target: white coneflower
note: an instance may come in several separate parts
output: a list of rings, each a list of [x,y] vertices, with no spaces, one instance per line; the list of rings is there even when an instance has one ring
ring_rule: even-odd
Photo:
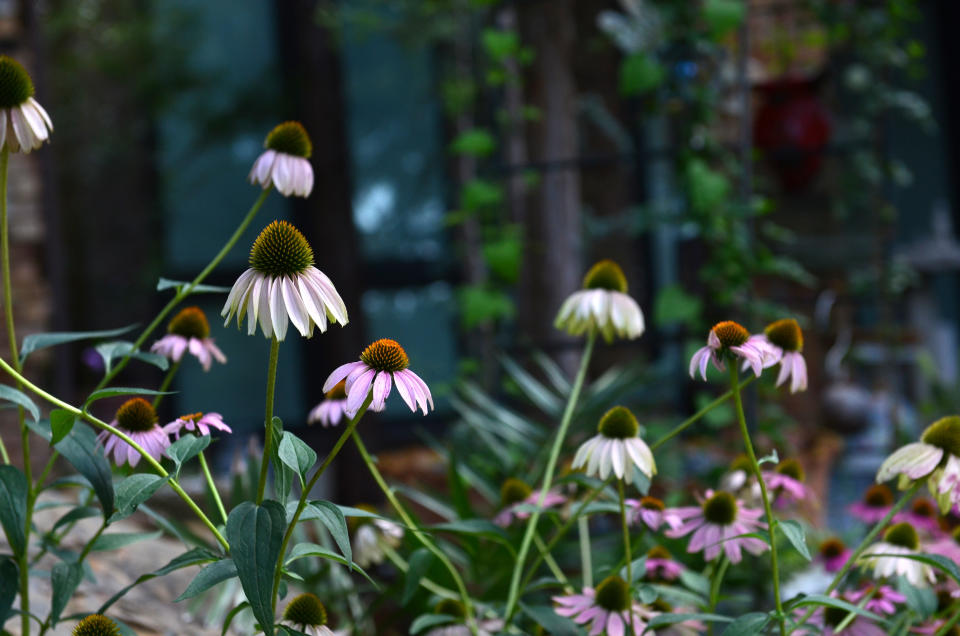
[[[254,335],[258,320],[265,338],[275,337],[279,341],[284,340],[289,322],[305,337],[311,337],[315,326],[325,333],[328,320],[344,325],[348,322],[346,306],[328,277],[314,266],[313,250],[301,232],[285,221],[274,221],[263,230],[254,242],[249,259],[250,268],[241,275],[232,287],[221,314],[226,317],[225,324],[236,314],[238,327],[245,316],[248,318],[248,335]]]
[[[890,527],[884,534],[883,540],[873,544],[864,550],[858,561],[868,568],[872,568],[874,577],[878,579],[897,576],[903,576],[908,582],[917,587],[924,587],[935,582],[936,576],[932,567],[920,561],[906,557],[921,553],[917,532],[909,523],[903,522]]]
[[[304,593],[295,597],[289,602],[284,610],[282,623],[295,628],[309,636],[334,636],[334,632],[326,626],[327,614],[325,607],[317,596],[311,593]]]
[[[599,422],[597,435],[583,443],[576,452],[572,465],[573,470],[584,467],[587,475],[606,479],[611,472],[618,478],[629,484],[634,481],[636,472],[642,473],[649,479],[657,472],[656,466],[651,450],[638,435],[639,425],[635,417],[630,410],[622,406],[617,406],[606,412]]]
[[[201,363],[204,371],[208,371],[214,358],[221,363],[226,363],[226,358],[210,337],[210,328],[205,313],[198,306],[183,308],[170,322],[168,326],[168,334],[156,342],[151,347],[151,352],[157,353],[175,362],[180,362],[184,353],[188,351]]]
[[[314,179],[313,171],[309,159],[312,153],[312,144],[308,135],[300,122],[289,121],[277,125],[267,136],[264,143],[265,150],[255,161],[249,176],[250,183],[259,184],[264,188],[275,186],[278,191],[285,196],[293,195],[307,198],[312,190]]]
[[[46,111],[34,98],[35,88],[27,71],[15,60],[5,55],[0,55],[0,148],[6,147],[9,151],[26,153],[38,148],[48,139],[53,129],[52,121]]]
[[[589,270],[584,279],[582,289],[571,294],[562,304],[555,322],[555,326],[573,335],[582,335],[589,329],[594,329],[601,333],[607,342],[611,342],[615,337],[631,339],[639,337],[645,331],[645,326],[643,314],[636,302],[626,293],[628,288],[626,279],[620,267],[614,261],[607,259],[598,262]]]
[[[111,423],[113,427],[119,429],[156,460],[160,460],[170,443],[168,435],[158,424],[157,414],[151,403],[142,398],[137,397],[128,400],[117,410],[115,418]],[[125,441],[108,431],[103,431],[98,435],[98,439],[104,446],[104,452],[107,457],[113,454],[115,463],[119,466],[127,463],[134,468],[141,459],[141,454]]]
[[[930,425],[922,434],[920,442],[910,443],[893,452],[881,465],[876,476],[877,483],[883,483],[899,475],[901,487],[905,487],[908,482],[927,477],[930,490],[936,495],[942,513],[960,504],[960,432],[960,416],[955,415],[942,418]]]
[[[354,561],[363,568],[383,562],[386,556],[385,546],[389,548],[396,548],[403,539],[403,527],[391,521],[377,517],[350,517],[348,521],[353,535],[351,543]],[[361,504],[355,508],[371,513],[376,514],[376,509],[369,505]]]

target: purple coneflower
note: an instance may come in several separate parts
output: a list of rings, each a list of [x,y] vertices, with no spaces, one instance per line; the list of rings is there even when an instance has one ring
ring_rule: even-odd
[[[705,560],[709,561],[719,556],[723,550],[732,563],[739,563],[742,558],[742,548],[754,554],[759,554],[770,547],[763,541],[756,538],[742,536],[767,526],[759,520],[764,513],[760,510],[746,507],[729,492],[707,490],[706,499],[701,506],[678,508],[673,510],[685,521],[682,526],[669,530],[664,534],[671,538],[678,538],[693,533],[686,551],[692,553],[703,551]]]
[[[142,398],[137,397],[128,400],[117,410],[115,418],[110,425],[120,430],[156,460],[160,460],[170,443],[167,433],[157,423],[157,414],[150,402]],[[141,458],[140,453],[131,445],[108,431],[101,431],[97,438],[104,446],[105,455],[113,454],[115,463],[119,466],[127,463],[134,468]]]
[[[848,509],[857,518],[867,523],[876,523],[885,517],[892,507],[894,502],[894,498],[893,493],[889,487],[883,484],[875,484],[867,489],[862,500],[850,505]]]
[[[533,491],[529,485],[517,478],[509,478],[501,485],[501,509],[492,522],[502,527],[507,527],[516,519],[526,519],[531,515],[530,507],[536,507],[539,501],[540,490]],[[549,491],[544,498],[543,508],[549,508],[565,503],[568,499],[558,492]]]
[[[603,580],[594,588],[583,588],[582,593],[553,597],[553,601],[559,606],[554,609],[558,615],[570,618],[576,623],[583,625],[589,624],[588,630],[589,636],[597,636],[605,632],[608,636],[623,636],[627,634],[632,622],[634,633],[639,634],[645,631],[647,623],[656,613],[632,599],[626,582],[618,576],[614,575]]]
[[[863,607],[867,611],[879,614],[894,615],[898,611],[896,605],[907,602],[907,597],[888,585],[876,585],[868,584],[857,589],[845,592],[843,596],[849,603],[857,604],[865,597],[870,596]]]
[[[768,325],[762,337],[773,351],[780,365],[780,369],[775,386],[780,386],[789,379],[791,380],[790,389],[791,393],[807,390],[807,367],[802,354],[803,342],[802,330],[795,319],[782,319]]]
[[[224,363],[228,360],[210,337],[210,327],[204,312],[198,306],[183,308],[170,322],[168,326],[168,334],[163,337],[151,346],[151,351],[159,354],[175,362],[180,362],[184,353],[188,350],[201,364],[204,371],[208,371],[214,358],[220,363]]]
[[[403,400],[414,413],[420,407],[424,415],[434,407],[430,389],[418,375],[408,368],[409,358],[401,345],[392,339],[379,339],[371,344],[361,353],[359,361],[347,363],[334,370],[327,379],[323,387],[323,391],[329,391],[339,382],[345,379],[346,404],[345,413],[352,418],[372,391],[372,399],[369,408],[374,411],[382,411],[385,407],[385,402],[394,384]]]
[[[645,331],[645,326],[643,314],[636,302],[627,294],[628,285],[622,270],[614,261],[606,259],[598,262],[585,275],[582,289],[571,294],[562,304],[555,322],[555,327],[573,335],[581,335],[591,329],[598,331],[608,343],[615,337],[633,339],[639,337]]]
[[[851,557],[852,552],[839,538],[831,538],[821,542],[818,552],[818,558],[823,564],[826,571],[831,573],[840,571]]]
[[[210,435],[212,429],[232,433],[231,428],[225,424],[220,414],[212,412],[206,413],[198,412],[193,414],[183,415],[163,427],[165,433],[174,435],[175,439],[179,440],[182,430],[186,430],[199,436]]]
[[[910,509],[899,513],[893,518],[893,523],[908,522],[916,528],[921,529],[933,535],[941,535],[942,533],[939,519],[939,512],[936,502],[927,497],[919,497],[911,502]]]
[[[314,407],[310,412],[308,416],[308,425],[318,421],[325,427],[337,425],[344,415],[347,401],[346,399],[345,380],[341,380],[325,393],[324,400]]]
[[[776,353],[763,336],[752,335],[741,325],[732,321],[723,321],[713,326],[709,332],[707,345],[698,350],[691,358],[689,368],[690,378],[695,378],[697,370],[705,381],[708,363],[712,362],[715,368],[720,371],[725,371],[725,359],[741,359],[749,365],[757,377],[761,375],[762,369],[778,362]]]
[[[836,628],[848,618],[850,612],[841,608],[830,606],[819,606],[805,623],[797,628],[793,633],[799,636],[833,636],[837,634]],[[887,632],[863,616],[856,615],[846,626],[839,632],[845,636],[886,636]],[[800,609],[796,613],[801,616],[804,610]]]
[[[659,530],[661,526],[665,524],[670,528],[679,527],[683,522],[681,518],[675,514],[672,509],[666,508],[662,500],[651,496],[645,496],[640,499],[626,499],[625,504],[630,510],[630,521],[635,524],[643,524],[654,531]]]
[[[304,593],[293,598],[284,609],[282,623],[295,628],[309,636],[333,636],[334,632],[326,626],[327,614],[325,607],[316,595],[309,593]]]
[[[577,450],[572,465],[573,470],[584,466],[586,475],[606,479],[611,472],[618,478],[629,484],[635,480],[637,473],[641,473],[649,479],[658,471],[651,451],[644,441],[638,436],[639,424],[630,410],[621,406],[616,406],[605,413],[598,425],[598,434],[584,442]]]
[[[905,486],[908,482],[927,477],[930,490],[936,495],[941,511],[945,512],[960,503],[960,451],[960,416],[955,415],[941,418],[929,426],[921,436],[921,441],[908,444],[895,451],[881,464],[876,477],[877,483],[885,482],[899,475],[901,486]]]
[[[882,540],[867,547],[857,561],[867,568],[872,568],[874,577],[879,579],[901,575],[914,586],[922,587],[935,582],[936,576],[932,567],[927,564],[911,558],[904,558],[904,555],[912,555],[921,553],[919,538],[915,529],[908,523],[903,522],[892,526],[885,532]]]
[[[661,546],[655,546],[646,553],[645,570],[645,578],[651,580],[672,581],[678,579],[684,568],[683,564],[673,559],[671,553]]]
[[[27,153],[38,148],[48,139],[53,129],[52,121],[46,111],[34,98],[35,88],[29,75],[20,63],[6,55],[0,55],[0,148],[6,147],[10,152],[20,152]]]
[[[794,459],[785,459],[779,463],[773,471],[764,472],[763,476],[768,489],[773,495],[777,503],[786,504],[811,498],[814,493],[804,484],[805,473],[800,463]]]
[[[294,195],[307,198],[312,190],[314,179],[313,171],[309,159],[312,153],[312,142],[300,122],[290,121],[277,125],[267,136],[264,143],[265,150],[256,160],[250,172],[249,179],[251,183],[259,184],[265,189],[273,185],[284,196]]]
[[[284,340],[289,322],[305,337],[311,337],[315,326],[325,333],[328,320],[344,325],[348,322],[346,307],[330,279],[314,265],[313,250],[301,232],[285,221],[274,221],[262,230],[252,246],[249,260],[250,268],[243,272],[232,287],[221,313],[225,318],[225,326],[236,313],[238,327],[245,316],[248,318],[248,336],[255,333],[258,320],[264,337]]]

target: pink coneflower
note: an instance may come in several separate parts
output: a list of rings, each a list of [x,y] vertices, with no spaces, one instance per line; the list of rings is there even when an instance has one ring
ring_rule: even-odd
[[[803,468],[796,459],[787,459],[780,462],[773,471],[764,472],[763,476],[768,489],[773,495],[777,503],[784,504],[810,499],[813,495],[812,491],[804,484],[805,474]]]
[[[929,533],[938,535],[942,534],[939,519],[939,512],[935,501],[926,497],[919,497],[912,501],[909,510],[898,513],[893,520],[894,523],[907,522],[917,528],[924,530]]]
[[[899,523],[887,529],[882,540],[867,547],[858,560],[865,568],[872,568],[874,577],[879,579],[900,575],[916,587],[922,587],[935,582],[936,576],[932,567],[924,563],[911,558],[905,558],[901,555],[913,555],[921,552],[919,538],[915,529],[908,523]]]
[[[225,318],[225,326],[236,313],[238,327],[245,316],[248,318],[248,335],[255,334],[258,321],[265,337],[283,341],[290,323],[305,337],[312,337],[315,326],[325,333],[328,321],[345,325],[348,321],[346,306],[328,277],[314,266],[313,250],[301,232],[285,221],[274,221],[262,230],[252,246],[249,259],[250,268],[243,272],[232,287],[221,313]]]
[[[494,519],[494,523],[502,527],[507,527],[516,519],[526,519],[531,515],[530,507],[536,507],[539,501],[540,493],[539,489],[535,491],[521,479],[509,478],[501,485],[501,509]],[[558,492],[550,491],[544,496],[543,508],[549,508],[560,505],[566,502],[567,498]]]
[[[122,431],[156,460],[160,460],[170,443],[167,433],[157,424],[157,415],[152,405],[145,399],[137,397],[128,400],[117,410],[115,418],[111,423],[112,426]],[[113,454],[115,463],[119,466],[127,463],[134,468],[141,458],[140,453],[126,442],[108,431],[101,431],[97,438],[104,446],[105,455]]]
[[[314,175],[309,159],[312,153],[312,144],[308,135],[300,122],[290,121],[277,125],[267,136],[264,143],[265,150],[256,160],[250,172],[249,179],[251,183],[260,184],[265,189],[273,185],[284,196],[293,196],[308,197],[314,184]]]
[[[620,338],[633,339],[639,337],[644,332],[645,326],[643,314],[636,302],[626,293],[628,288],[626,279],[621,268],[614,261],[608,259],[597,262],[585,275],[582,289],[570,295],[562,304],[555,322],[555,327],[573,335],[581,335],[591,329],[599,332],[607,342],[612,342],[615,336]]]
[[[231,428],[225,424],[220,414],[212,412],[206,413],[198,412],[193,414],[183,415],[163,427],[165,433],[174,435],[175,439],[179,440],[182,430],[186,430],[200,436],[211,434],[211,429],[232,433]]]
[[[401,345],[392,339],[381,339],[372,343],[361,353],[359,361],[347,363],[334,370],[327,379],[323,387],[323,391],[329,391],[339,382],[345,378],[345,389],[347,400],[345,412],[349,417],[353,417],[372,390],[372,400],[369,408],[374,411],[382,411],[385,407],[385,401],[391,390],[391,386],[395,385],[400,396],[412,411],[416,412],[418,404],[424,415],[434,407],[430,389],[422,379],[409,368],[409,358]]]
[[[168,326],[168,334],[153,344],[150,350],[176,362],[180,362],[184,353],[188,350],[201,364],[204,371],[208,371],[214,358],[221,363],[226,363],[226,358],[210,337],[210,327],[204,312],[198,306],[183,308],[170,322]]]
[[[893,493],[890,488],[883,484],[876,484],[867,489],[862,500],[850,505],[848,509],[854,516],[867,523],[876,523],[885,517],[892,507],[894,502],[894,498]]]
[[[849,590],[843,594],[844,598],[851,603],[858,604],[864,597],[871,595],[863,607],[867,611],[879,614],[894,615],[898,611],[896,605],[907,602],[907,597],[887,585],[866,585],[854,590]]]
[[[323,427],[336,426],[344,416],[346,407],[346,402],[345,380],[341,380],[325,393],[324,400],[313,408],[308,415],[308,425],[319,421]]]
[[[769,346],[773,351],[780,365],[780,369],[776,383],[779,388],[787,379],[791,380],[790,389],[791,393],[807,390],[807,367],[801,352],[803,347],[803,336],[799,325],[795,319],[782,319],[768,325],[763,336]]]
[[[656,636],[698,636],[706,632],[706,624],[697,620],[685,620],[682,621],[660,626],[656,628]],[[673,607],[661,598],[657,598],[650,606],[655,615],[660,614],[676,614],[680,615],[696,613],[696,609],[691,607]]]
[[[723,321],[713,326],[709,332],[707,345],[698,350],[691,358],[689,368],[690,378],[695,378],[697,370],[705,381],[708,363],[712,362],[715,368],[720,371],[725,370],[725,359],[739,358],[745,361],[751,368],[757,377],[761,375],[762,369],[777,362],[776,353],[763,336],[752,336],[744,327],[733,321]]]
[[[621,406],[616,406],[605,413],[598,424],[598,434],[584,442],[577,450],[572,465],[573,470],[584,466],[586,475],[606,479],[611,472],[618,478],[628,484],[634,482],[639,474],[643,474],[649,479],[658,471],[651,451],[644,441],[638,436],[639,424],[630,410]]]
[[[669,551],[661,546],[655,546],[648,551],[646,555],[645,568],[645,578],[651,580],[672,581],[678,579],[684,568],[683,564],[673,559]]]
[[[6,147],[10,152],[20,152],[27,153],[38,148],[48,139],[53,129],[52,121],[43,107],[34,99],[35,89],[31,78],[20,63],[3,54],[0,58],[0,148]]]
[[[759,554],[770,547],[760,539],[740,536],[767,526],[759,520],[764,513],[760,510],[747,508],[729,492],[707,490],[706,499],[701,506],[673,509],[684,521],[684,525],[664,533],[671,538],[678,538],[693,533],[687,549],[690,554],[703,550],[705,560],[710,561],[720,555],[723,550],[732,563],[739,563],[742,557],[741,549],[745,549],[753,554]]]
[[[309,593],[304,593],[295,597],[289,602],[284,610],[282,624],[289,625],[310,636],[334,636],[334,632],[326,625],[328,616],[325,607],[316,595]]]
[[[629,519],[631,523],[638,524],[642,523],[655,532],[664,524],[671,528],[679,527],[683,522],[679,516],[675,515],[672,509],[667,509],[662,500],[649,496],[645,496],[640,499],[626,499],[625,503],[629,510]]]
[[[832,538],[824,541],[820,544],[818,552],[818,557],[822,562],[826,571],[831,573],[840,571],[851,557],[852,552],[839,538]]]
[[[877,473],[876,482],[881,483],[900,475],[901,482],[926,478],[931,491],[936,495],[941,511],[945,512],[960,503],[960,451],[960,416],[953,415],[939,419],[928,427],[921,436],[921,441],[908,444],[895,451],[885,459]]]
[[[949,536],[939,538],[925,544],[925,548],[928,553],[941,555],[951,560],[960,565],[960,528],[955,528]]]
[[[558,615],[570,618],[576,623],[582,625],[589,624],[588,633],[592,636],[597,636],[605,632],[609,636],[626,636],[632,621],[633,633],[638,634],[644,633],[648,620],[657,614],[632,599],[627,583],[620,576],[613,575],[603,580],[595,588],[583,588],[582,594],[555,596],[552,600],[560,607],[555,607],[555,611]]]

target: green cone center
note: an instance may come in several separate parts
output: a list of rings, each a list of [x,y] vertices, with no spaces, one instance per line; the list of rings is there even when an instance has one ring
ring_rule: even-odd
[[[291,276],[302,273],[314,264],[314,257],[311,247],[301,232],[287,221],[275,221],[263,229],[253,244],[249,259],[250,266],[258,272],[276,278],[283,276]]]
[[[327,618],[327,614],[325,608],[319,598],[315,595],[311,593],[304,593],[292,599],[286,607],[282,618],[296,625],[307,626],[316,626],[325,625]]]
[[[500,490],[501,502],[504,507],[521,502],[531,495],[532,491],[531,487],[520,479],[514,478],[508,478],[503,483]]]
[[[379,339],[368,346],[360,355],[360,359],[372,368],[378,371],[396,372],[406,369],[409,364],[409,359],[402,346],[393,339]]]
[[[799,482],[805,481],[805,473],[801,464],[796,459],[785,459],[778,464],[776,468],[776,472],[790,477]]]
[[[309,159],[312,153],[312,143],[304,127],[299,122],[289,121],[277,125],[267,136],[264,143],[265,148],[286,154]]]
[[[597,586],[595,592],[595,597],[597,605],[609,611],[613,611],[617,612],[624,611],[630,608],[630,599],[629,590],[626,582],[618,576],[612,575],[600,582]]]
[[[624,439],[636,437],[639,429],[639,425],[637,420],[630,410],[622,406],[616,406],[605,413],[601,419],[598,426],[598,432],[605,437],[615,439]]]
[[[0,108],[11,108],[21,105],[34,95],[35,90],[30,76],[21,64],[9,56],[0,55]]]
[[[795,319],[782,319],[772,323],[765,328],[765,334],[771,343],[787,352],[798,352],[802,351],[803,345],[803,337],[801,328]]]
[[[146,432],[156,427],[157,415],[151,403],[140,397],[127,400],[118,410],[116,414],[116,419],[120,427],[126,431],[139,432]]]
[[[210,334],[210,326],[203,310],[198,307],[195,306],[182,309],[170,322],[168,326],[168,332],[186,338],[207,339]]]
[[[921,437],[922,442],[935,446],[942,449],[951,455],[960,456],[960,416],[954,415],[941,418],[929,426],[924,432]]]
[[[583,284],[583,289],[603,289],[625,293],[627,292],[628,288],[627,280],[620,266],[615,262],[608,259],[604,259],[594,264],[584,277]]]
[[[738,507],[735,496],[730,493],[725,491],[718,491],[701,505],[705,519],[711,523],[724,526],[732,524],[737,519]]]
[[[438,614],[451,616],[462,619],[466,618],[466,611],[464,606],[460,601],[453,599],[442,599],[435,607],[434,612]]]
[[[884,534],[884,540],[888,543],[906,548],[912,550],[916,550],[919,544],[918,534],[910,523],[903,522],[895,525],[886,530]]]

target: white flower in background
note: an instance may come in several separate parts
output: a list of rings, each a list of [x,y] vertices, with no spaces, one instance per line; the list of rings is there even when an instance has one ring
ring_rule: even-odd
[[[308,415],[308,424],[312,424],[318,422],[325,427],[336,426],[341,420],[345,414],[347,399],[346,401],[345,380],[341,380],[328,391],[326,391],[324,399],[312,409]]]
[[[8,56],[0,54],[0,148],[5,148],[14,153],[19,152],[27,153],[38,148],[48,139],[53,129],[52,121],[46,111],[34,98],[35,88],[29,75],[22,65]]]
[[[168,326],[168,334],[153,344],[150,350],[163,356],[174,362],[180,362],[184,353],[188,351],[199,361],[205,371],[209,371],[213,359],[225,364],[226,358],[210,337],[210,328],[205,313],[198,306],[183,308],[170,322]]]
[[[425,636],[471,636],[471,631],[465,623],[466,611],[462,603],[454,599],[445,598],[434,607],[434,614],[440,616],[448,616],[457,621],[431,629]],[[500,633],[504,625],[503,620],[499,619],[477,620],[477,636],[492,636]]]
[[[903,576],[908,582],[917,587],[924,587],[935,582],[936,576],[933,567],[907,556],[921,553],[919,539],[916,531],[909,523],[903,522],[890,527],[884,534],[883,540],[866,548],[858,560],[865,568],[872,568],[874,577],[879,579]]]
[[[288,121],[278,125],[268,134],[264,143],[265,150],[256,160],[250,172],[249,179],[251,183],[259,184],[265,189],[273,185],[284,196],[293,196],[307,197],[311,193],[314,181],[314,175],[309,159],[312,153],[312,144],[308,135],[300,122]]]
[[[226,318],[225,326],[236,313],[238,327],[245,316],[248,321],[248,335],[254,335],[258,321],[265,337],[284,340],[289,322],[305,337],[312,337],[315,325],[322,332],[326,331],[328,321],[345,325],[348,321],[346,306],[329,278],[314,266],[313,250],[301,232],[285,221],[274,221],[263,230],[253,244],[249,260],[250,268],[243,272],[232,287],[221,313]]]
[[[883,483],[899,475],[901,489],[906,487],[909,482],[928,477],[928,486],[937,499],[943,513],[960,504],[960,421],[960,416],[953,415],[939,419],[928,427],[921,436],[921,441],[908,444],[898,449],[885,459],[877,472],[876,479],[877,483]]]
[[[639,425],[633,414],[626,407],[618,406],[611,409],[602,417],[598,426],[598,434],[581,445],[575,455],[572,465],[573,470],[584,467],[586,475],[606,479],[611,472],[618,478],[629,484],[636,480],[636,473],[641,473],[649,479],[657,472],[656,466],[651,450],[638,435]]]
[[[284,610],[282,623],[296,629],[310,636],[334,636],[334,631],[326,626],[327,618],[326,609],[318,597],[310,593],[304,593],[295,597],[289,602]]]
[[[620,267],[613,260],[602,260],[594,265],[587,273],[583,282],[583,289],[573,293],[562,304],[555,322],[555,327],[573,335],[579,336],[590,330],[597,330],[607,342],[612,342],[615,336],[620,338],[633,339],[639,337],[646,330],[643,314],[636,302],[627,293],[627,281]]]
[[[386,519],[372,516],[368,517],[358,517],[349,518],[350,525],[353,531],[352,544],[353,560],[362,568],[382,563],[386,557],[385,547],[394,548],[399,545],[403,537],[403,530],[402,526]],[[355,507],[371,514],[376,514],[376,510],[370,506],[362,504]]]

